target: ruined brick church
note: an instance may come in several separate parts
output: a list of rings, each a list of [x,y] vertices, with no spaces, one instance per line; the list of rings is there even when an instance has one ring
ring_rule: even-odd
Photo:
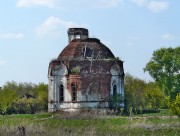
[[[87,29],[83,28],[70,28],[67,33],[68,33],[68,37],[69,43],[62,51],[57,58],[49,63],[48,74],[49,85],[48,100],[48,111],[51,112],[59,110],[70,111],[68,110],[87,109],[107,109],[111,108],[110,103],[110,97],[115,95],[120,94],[124,95],[124,77],[123,62],[114,56],[110,49],[103,44],[99,39],[95,38],[89,38],[89,34]],[[119,102],[119,105],[123,106],[124,104],[123,102]]]

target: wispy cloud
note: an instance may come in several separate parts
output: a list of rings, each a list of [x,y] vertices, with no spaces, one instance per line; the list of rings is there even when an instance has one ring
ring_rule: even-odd
[[[28,7],[41,6],[50,7],[51,8],[56,7],[57,3],[57,1],[55,0],[18,0],[17,5],[19,7]]]
[[[175,37],[173,35],[169,34],[164,34],[163,36],[162,34],[162,39],[165,40],[170,41],[174,39]]]
[[[15,34],[16,33],[6,33],[4,34],[0,34],[0,39],[23,39],[25,36],[23,34],[19,33]]]
[[[132,0],[132,3],[133,1],[136,5],[147,8],[148,9],[151,11],[156,13],[157,12],[163,11],[169,8],[169,3],[168,2],[163,0],[164,1],[160,0],[156,0],[158,1],[152,0]]]
[[[133,2],[139,6],[144,6],[144,5],[146,2],[146,0],[132,0],[132,2]]]
[[[46,20],[37,28],[36,32],[38,36],[42,37],[48,35],[48,36],[52,36],[56,37],[60,35],[62,31],[63,31],[68,28],[73,27],[77,27],[81,26],[71,21],[65,21],[59,18],[55,17],[51,16],[53,17],[50,17]]]
[[[31,7],[42,6],[51,8],[58,7],[62,9],[74,9],[79,10],[83,8],[84,10],[84,8],[88,9],[95,8],[109,8],[116,7],[122,4],[123,0],[98,0],[94,1],[84,0],[78,0],[74,1],[72,0],[60,0],[62,1],[54,0],[18,0],[17,3],[17,7]]]
[[[148,7],[151,11],[156,12],[162,11],[167,9],[169,5],[168,6],[168,2],[163,1],[161,2],[155,1],[151,1],[148,5]]]

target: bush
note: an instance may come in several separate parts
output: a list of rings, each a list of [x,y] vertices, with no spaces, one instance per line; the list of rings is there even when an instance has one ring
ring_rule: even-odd
[[[74,67],[73,69],[72,67],[71,74],[79,74],[80,72],[80,67]]]
[[[1,113],[5,114],[22,113],[33,113],[43,111],[47,111],[48,103],[48,85],[44,84],[45,83],[40,83],[37,85],[36,85],[32,83],[17,83],[13,81],[11,82],[7,82],[0,91],[0,115]]]
[[[180,116],[180,92],[178,95],[177,93],[176,99],[173,101],[169,103],[169,108],[172,113],[176,115]]]

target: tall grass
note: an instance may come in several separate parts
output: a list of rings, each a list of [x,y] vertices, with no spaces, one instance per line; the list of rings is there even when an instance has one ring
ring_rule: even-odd
[[[23,127],[25,130],[25,135],[28,136],[86,136],[104,136],[104,135],[108,136],[131,135],[135,136],[148,135],[158,136],[161,135],[175,136],[180,134],[180,119],[176,116],[167,116],[163,115],[162,117],[158,115],[154,116],[154,115],[147,116],[149,115],[142,116],[132,115],[130,119],[128,116],[100,115],[92,113],[86,112],[88,113],[82,113],[61,113],[55,114],[49,113],[33,114],[11,115],[0,116],[0,136],[23,136]]]

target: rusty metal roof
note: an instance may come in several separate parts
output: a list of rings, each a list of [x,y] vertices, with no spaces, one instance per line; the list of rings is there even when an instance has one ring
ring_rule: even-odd
[[[97,59],[107,59],[111,58],[111,59],[115,58],[113,54],[110,50],[110,49],[100,42],[100,40],[95,38],[88,38],[86,39],[75,39],[71,41],[70,42],[62,51],[59,55],[57,59],[58,60],[64,60],[81,59],[92,59],[90,58]]]

